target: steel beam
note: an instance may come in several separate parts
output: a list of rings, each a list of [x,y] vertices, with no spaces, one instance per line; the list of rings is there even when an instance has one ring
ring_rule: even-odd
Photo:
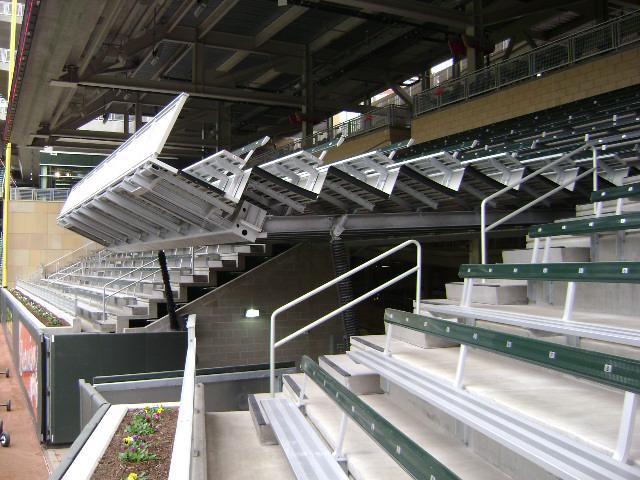
[[[206,98],[228,101],[300,108],[305,104],[302,97],[226,87],[215,87],[204,85],[194,85],[189,82],[171,81],[166,80],[161,82],[129,79],[101,76],[95,76],[75,82],[63,80],[53,80],[49,83],[54,86],[65,87],[85,86],[90,87],[123,89],[133,91],[178,94],[184,92],[193,97]]]
[[[480,217],[478,213],[470,212],[422,212],[418,213],[366,214],[347,214],[344,224],[345,234],[357,235],[361,233],[385,235],[394,230],[400,234],[404,231],[429,231],[468,228],[477,229],[480,224]],[[304,232],[312,234],[329,234],[330,229],[337,217],[328,215],[307,215],[303,216],[267,216],[263,230],[268,235],[272,234],[279,235],[289,234],[294,235]],[[507,222],[513,225],[520,225],[538,223],[538,219],[546,219],[550,221],[571,214],[570,210],[562,211],[529,211],[524,213],[515,221]],[[492,211],[487,215],[496,219],[500,218],[505,212]]]
[[[463,13],[431,5],[425,6],[424,3],[414,0],[395,0],[391,2],[383,0],[330,0],[330,2],[335,4],[362,9],[371,12],[392,15],[414,22],[425,23],[433,23],[459,29],[464,29],[472,23],[470,17]]]

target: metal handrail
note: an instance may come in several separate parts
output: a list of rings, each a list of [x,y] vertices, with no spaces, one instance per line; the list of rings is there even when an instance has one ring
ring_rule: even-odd
[[[446,81],[413,96],[416,116],[459,101],[467,100],[477,95],[484,94],[517,82],[537,77],[545,72],[570,65],[589,57],[611,51],[638,41],[638,34],[630,20],[640,18],[638,10],[583,30],[573,33],[518,55],[486,67]],[[588,47],[589,36],[599,32],[606,32],[609,42],[596,48],[593,52],[589,51],[576,55],[577,42],[583,39]],[[564,54],[549,64],[544,63],[545,54],[556,48],[565,49]],[[622,34],[636,31],[637,37],[632,39],[622,39]],[[515,73],[509,76],[509,66],[514,66]],[[443,95],[447,91],[452,92],[450,97],[445,99]],[[536,64],[539,55],[541,59],[541,65]],[[519,70],[518,65],[525,65],[524,70]]]
[[[91,241],[78,248],[46,264],[42,267],[45,274],[47,274],[47,268],[55,264],[56,266],[55,272],[51,273],[53,274],[58,273],[60,267],[59,266],[61,261],[66,258],[72,256],[80,251],[85,250],[87,255],[89,254],[89,249],[92,245],[101,246],[95,242]],[[104,250],[104,248],[96,250],[93,253]]]
[[[64,279],[75,274],[76,272],[84,270],[82,264],[81,266],[75,269],[68,273],[67,273],[60,277],[55,278],[56,281],[59,281]],[[76,263],[69,267],[72,267],[81,263],[83,262],[78,262]]]
[[[191,478],[191,458],[193,454],[193,430],[196,372],[196,317],[193,313],[187,319],[187,353],[184,364],[184,373],[182,379],[182,388],[180,392],[180,407],[176,424],[176,432],[173,438],[173,449],[171,453],[171,464],[169,468],[169,480],[175,480],[187,478]]]
[[[189,479],[193,478],[191,474],[191,465],[193,453],[194,406],[195,398],[196,358],[196,338],[195,334],[196,314],[190,314],[187,320],[188,343],[182,383],[178,416],[174,438],[168,480]],[[200,452],[201,456],[206,452]]]
[[[110,285],[117,282],[123,278],[128,276],[137,271],[157,261],[157,259],[154,259],[118,277],[108,282],[103,285],[103,312],[102,319],[103,317],[103,322],[106,321],[106,300],[114,295],[127,288],[138,283],[142,280],[147,278],[152,275],[146,276],[142,278],[138,279],[129,285],[110,294],[111,295],[106,296],[106,288]],[[157,273],[159,269],[151,273],[153,274]]]
[[[275,396],[275,349],[352,307],[390,286],[411,275],[416,272],[416,296],[415,313],[420,313],[422,268],[422,246],[415,240],[408,240],[364,263],[276,309],[271,315],[270,328],[270,395]],[[355,274],[404,248],[413,244],[416,248],[416,265],[410,269],[340,307],[276,342],[275,337],[275,320],[279,314]]]
[[[77,293],[74,299],[70,299],[65,295],[60,295],[59,292],[53,292],[49,289],[35,283],[22,280],[16,280],[16,287],[25,291],[39,298],[48,302],[54,306],[72,315],[77,316]]]
[[[585,176],[583,173],[578,177],[574,178],[544,195],[535,199],[535,200],[502,218],[490,225],[486,227],[486,207],[487,203],[531,179],[540,175],[556,165],[561,163],[569,159],[574,155],[583,151],[591,147],[590,143],[584,143],[586,144],[539,168],[530,174],[517,181],[510,184],[498,191],[493,193],[482,200],[480,208],[481,246],[481,258],[482,264],[486,264],[486,232],[489,231],[543,200],[570,184]],[[591,169],[587,171],[591,173]]]

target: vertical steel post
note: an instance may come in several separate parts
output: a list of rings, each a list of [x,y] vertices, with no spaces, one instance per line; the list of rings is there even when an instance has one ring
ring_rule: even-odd
[[[621,462],[626,462],[627,460],[632,440],[637,408],[637,394],[630,392],[625,392],[624,402],[623,407],[619,430],[616,448],[613,455],[614,459]]]
[[[343,457],[342,453],[348,422],[348,416],[344,411],[342,414],[339,432],[337,443],[335,449],[333,453],[334,458],[339,459]]]
[[[11,189],[11,166],[12,146],[9,141],[6,146],[5,157],[4,192],[3,219],[3,225],[2,229],[3,233],[2,252],[2,287],[7,287],[8,273],[7,263],[8,263],[7,247],[9,242],[8,234],[9,216],[9,206]],[[16,49],[15,40],[17,29],[17,12],[18,4],[17,0],[12,0],[12,7],[10,37],[9,60],[8,85],[7,90],[7,98],[10,103],[12,100],[11,93],[15,63],[15,51]]]

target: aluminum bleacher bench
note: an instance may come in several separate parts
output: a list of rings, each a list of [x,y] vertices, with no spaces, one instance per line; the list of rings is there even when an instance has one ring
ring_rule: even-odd
[[[635,416],[636,395],[640,390],[640,362],[629,359],[499,332],[391,309],[385,311],[385,321],[392,327],[396,325],[461,343],[456,380],[452,383],[393,357],[392,351],[385,352],[370,348],[352,350],[348,354],[353,360],[366,366],[386,379],[426,402],[533,462],[559,478],[575,480],[616,480],[640,478],[640,468],[626,464],[631,441],[631,430]],[[583,378],[625,391],[625,402],[620,423],[618,442],[612,457],[586,444],[528,418],[519,412],[502,407],[494,401],[466,391],[462,388],[467,347],[479,348],[490,352]],[[387,335],[391,336],[391,328],[387,328]]]
[[[615,327],[604,325],[572,321],[573,306],[575,298],[575,283],[580,282],[607,283],[640,283],[640,262],[597,262],[593,263],[577,263],[460,265],[459,276],[465,280],[460,305],[439,304],[429,303],[423,306],[424,311],[437,316],[441,315],[482,320],[524,328],[551,332],[575,338],[586,338],[633,346],[640,347],[640,330]],[[545,281],[567,281],[568,285],[562,317],[550,317],[518,313],[495,309],[471,307],[471,302],[473,285],[476,279],[499,279]]]

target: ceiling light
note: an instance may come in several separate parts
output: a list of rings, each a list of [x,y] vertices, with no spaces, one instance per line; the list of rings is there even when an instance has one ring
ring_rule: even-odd
[[[250,308],[246,310],[245,314],[245,318],[255,318],[260,316],[260,312],[258,309]]]
[[[60,173],[59,171],[56,171],[54,174],[55,177],[58,178],[59,178],[61,174]]]
[[[208,0],[198,0],[196,7],[193,13],[194,17],[197,17],[201,15],[205,10],[207,8]]]
[[[278,0],[277,2],[277,6],[280,7],[287,6],[288,3],[287,0]]]

